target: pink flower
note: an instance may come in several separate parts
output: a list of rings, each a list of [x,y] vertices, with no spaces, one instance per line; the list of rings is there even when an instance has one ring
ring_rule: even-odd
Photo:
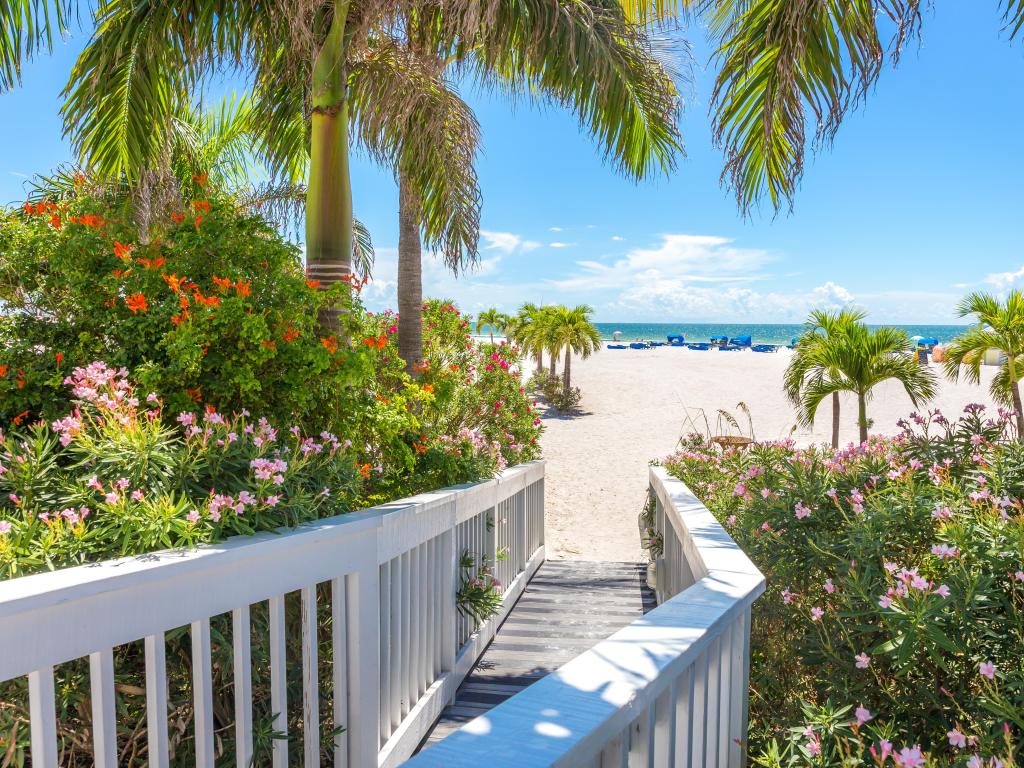
[[[980,674],[990,680],[994,680],[995,672],[995,664],[989,661],[979,663],[979,674]]]
[[[280,500],[280,496],[274,495],[270,495],[265,500],[265,504],[269,507],[275,507]]]
[[[21,502],[20,498],[14,493],[9,493],[8,497],[11,502],[16,505],[20,504]]]
[[[893,602],[892,598],[888,595],[882,595],[878,601],[878,605],[882,608],[890,608]]]
[[[788,588],[782,590],[781,594],[784,604],[792,604],[795,596]]]
[[[811,513],[811,509],[801,501],[796,504],[794,510],[794,514],[798,519],[802,519],[808,517]]]
[[[96,490],[103,491],[103,485],[98,481],[97,476],[93,475],[87,483],[87,486]]]
[[[820,740],[815,733],[809,740],[807,744],[807,749],[812,756],[819,756],[821,753],[821,747]]]
[[[7,535],[12,529],[12,524],[8,521],[4,520],[0,520],[0,535]]]
[[[190,413],[186,412],[181,412],[178,416],[176,420],[183,426],[190,426],[194,425],[195,421],[195,414]]]
[[[855,666],[860,669],[865,669],[869,667],[870,663],[870,658],[868,654],[864,652],[856,655],[855,658],[856,662]]]
[[[112,491],[106,494],[105,499],[106,504],[115,504],[121,499],[118,493]]]
[[[977,755],[973,755],[966,761],[967,768],[983,768],[984,764],[983,760]]]
[[[944,598],[949,597],[950,591],[947,585],[943,584],[934,590],[934,594],[936,594]]]
[[[866,708],[862,706],[856,707],[855,714],[858,727],[871,720],[873,717],[872,713]]]
[[[199,519],[199,512],[194,509],[187,514],[186,518],[189,523],[195,524]]]
[[[138,501],[142,500],[144,496],[144,492],[139,489],[135,489],[131,494],[131,499]]]
[[[813,606],[810,612],[812,621],[819,621],[824,614],[824,610],[817,606]]]
[[[737,515],[730,515],[726,520],[726,524],[732,526],[736,524],[737,520]],[[1024,576],[1024,574],[1021,575]],[[1024,580],[1024,578],[1021,579]]]
[[[905,747],[893,758],[897,765],[903,768],[918,768],[925,764],[925,759],[918,744],[911,747]]]
[[[1024,582],[1024,570],[1017,570],[1014,575],[1014,579],[1018,581]]]
[[[960,554],[957,547],[944,544],[937,544],[932,546],[931,551],[934,555],[944,558],[952,558],[956,557]]]
[[[829,594],[833,594],[836,588],[831,579],[829,577],[824,583],[824,590]]]
[[[733,495],[738,496],[743,496],[748,492],[744,483],[741,482],[736,484],[735,489],[734,487]]]
[[[948,732],[947,735],[950,745],[959,749],[963,749],[966,745],[966,736],[956,728]]]

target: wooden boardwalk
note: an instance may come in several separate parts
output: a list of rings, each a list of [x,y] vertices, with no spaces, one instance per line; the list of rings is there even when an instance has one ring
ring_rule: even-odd
[[[445,709],[424,744],[432,744],[595,645],[655,606],[654,594],[643,582],[644,566],[635,563],[570,561],[548,561],[541,566],[476,666],[457,691],[455,703]]]

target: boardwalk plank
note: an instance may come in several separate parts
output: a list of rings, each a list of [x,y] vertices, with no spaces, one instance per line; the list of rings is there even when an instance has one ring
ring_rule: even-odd
[[[433,744],[570,660],[653,608],[655,604],[653,593],[644,585],[645,567],[633,563],[549,561],[541,566],[474,669],[457,691],[454,703],[445,709],[423,744]]]

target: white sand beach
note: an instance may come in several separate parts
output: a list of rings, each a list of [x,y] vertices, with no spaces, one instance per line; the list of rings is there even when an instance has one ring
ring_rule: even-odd
[[[572,360],[573,385],[581,387],[583,397],[578,413],[565,417],[553,411],[544,416],[545,432],[542,442],[547,465],[546,487],[548,556],[553,559],[634,560],[641,557],[636,520],[645,498],[648,461],[670,454],[684,429],[688,412],[704,431],[702,408],[714,433],[719,407],[734,412],[740,400],[750,407],[756,439],[787,438],[795,422],[794,410],[782,394],[782,375],[792,353],[783,349],[776,353],[698,351],[664,347],[651,350],[602,350],[587,360]],[[893,434],[900,431],[895,422],[915,409],[898,384],[888,382],[877,388],[868,408],[873,433]],[[984,367],[982,386],[945,380],[939,365],[931,365],[940,377],[940,393],[928,407],[939,408],[952,419],[969,402],[992,404],[987,385],[997,368]],[[801,445],[830,440],[831,408],[826,404],[813,429],[800,428],[791,436]],[[843,399],[841,438],[845,442],[857,439],[855,400]],[[745,429],[745,417],[736,413]]]

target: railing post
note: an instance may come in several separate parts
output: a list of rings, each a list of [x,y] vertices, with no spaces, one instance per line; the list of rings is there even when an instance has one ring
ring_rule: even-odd
[[[375,768],[380,747],[379,704],[380,690],[379,649],[379,570],[373,563],[346,578],[346,593],[347,623],[349,627],[359,627],[359,632],[350,632],[348,647],[348,729],[349,765],[353,768]]]
[[[515,514],[519,528],[518,533],[517,547],[519,551],[519,561],[517,564],[517,574],[523,572],[532,554],[529,550],[529,526],[527,520],[526,491],[525,488],[515,494],[514,501],[514,506]]]
[[[457,525],[454,526],[440,537],[440,555],[439,559],[442,569],[441,592],[438,598],[441,603],[441,625],[444,631],[441,640],[441,649],[442,671],[447,672],[454,670],[456,659],[458,642],[456,637],[458,625],[456,599],[459,575],[459,559],[458,544],[456,540]]]

